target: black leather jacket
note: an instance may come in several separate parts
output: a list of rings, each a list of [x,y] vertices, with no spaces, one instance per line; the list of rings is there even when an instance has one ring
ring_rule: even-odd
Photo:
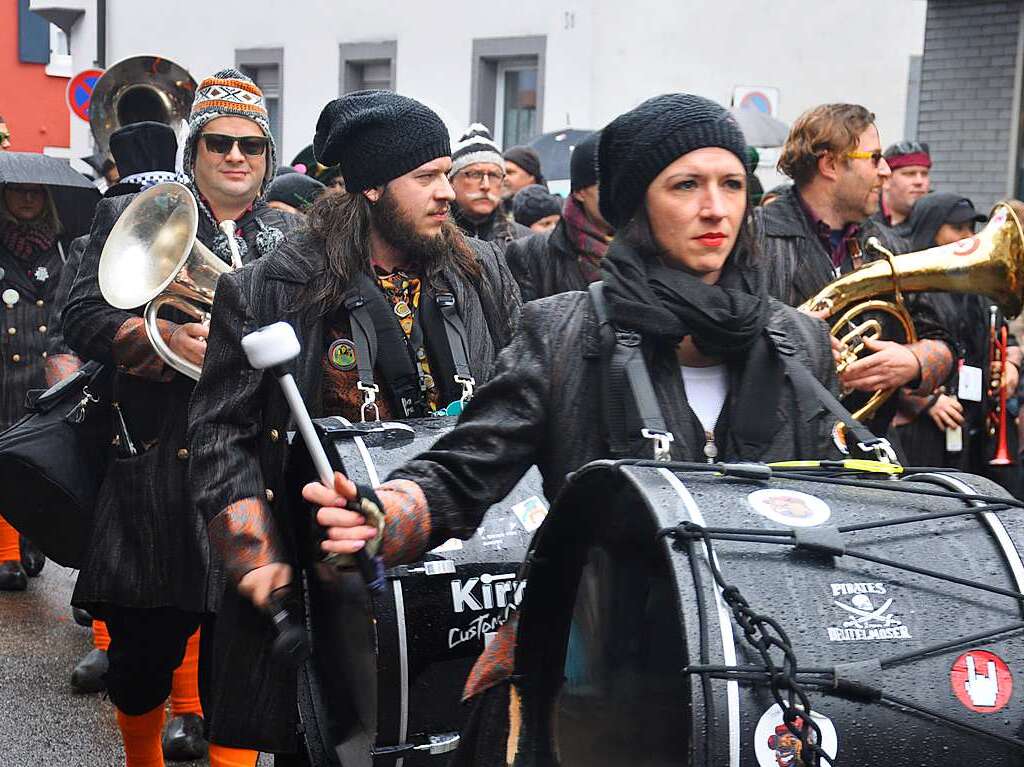
[[[519,286],[524,303],[533,300],[565,292],[584,290],[588,284],[579,267],[579,255],[573,247],[567,232],[567,223],[562,219],[551,232],[533,234],[529,237],[510,242],[506,250],[506,260]]]

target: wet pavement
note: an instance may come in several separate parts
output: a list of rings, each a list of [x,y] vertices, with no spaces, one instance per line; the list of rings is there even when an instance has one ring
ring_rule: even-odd
[[[69,603],[77,572],[48,562],[40,576],[31,580],[27,592],[0,592],[0,767],[115,767],[125,764],[112,706],[101,694],[84,695],[73,692],[69,679],[74,665],[91,647],[91,631],[74,623]],[[204,761],[169,763],[189,767],[208,765]],[[264,755],[259,762],[260,767],[269,767],[273,760]]]

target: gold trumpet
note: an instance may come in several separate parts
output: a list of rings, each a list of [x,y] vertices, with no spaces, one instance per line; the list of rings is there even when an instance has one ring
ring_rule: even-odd
[[[997,203],[993,209],[988,224],[977,234],[954,243],[903,255],[893,255],[872,237],[866,245],[885,256],[843,276],[828,285],[801,306],[801,310],[825,313],[826,320],[841,314],[831,325],[831,333],[843,344],[837,369],[840,375],[863,349],[867,339],[877,340],[881,334],[881,325],[876,318],[860,318],[865,313],[882,313],[893,317],[902,328],[907,344],[917,340],[913,322],[903,300],[903,293],[938,292],[986,295],[995,302],[1007,318],[1020,314],[1024,300],[1024,231],[1014,205],[1024,213],[1024,206],[1014,201]],[[895,390],[879,389],[853,415],[858,421],[870,418]]]

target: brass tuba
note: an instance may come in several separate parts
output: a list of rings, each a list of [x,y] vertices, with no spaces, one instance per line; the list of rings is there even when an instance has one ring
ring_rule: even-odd
[[[98,278],[101,292],[105,300],[116,308],[131,310],[146,304],[144,315],[147,336],[158,355],[170,366],[197,381],[202,368],[176,355],[159,334],[156,315],[163,306],[170,306],[201,322],[208,321],[218,278],[232,268],[196,238],[199,214],[197,204],[191,192],[182,184],[171,182],[156,185],[139,194],[127,207],[111,230],[100,257]]]
[[[954,243],[904,255],[892,255],[872,237],[867,245],[885,256],[843,276],[828,285],[801,306],[801,310],[825,313],[831,324],[832,335],[839,338],[843,347],[837,371],[841,374],[863,348],[865,338],[878,339],[881,333],[880,323],[874,318],[860,319],[867,312],[890,314],[901,325],[909,343],[917,340],[912,319],[903,302],[903,292],[942,292],[986,295],[995,302],[1006,317],[1013,318],[1021,312],[1024,295],[1024,230],[1016,212],[1007,202],[1000,202],[993,208],[989,222],[980,233]],[[875,391],[866,404],[853,414],[858,421],[870,417],[894,393],[894,389]],[[883,297],[893,295],[893,301]]]
[[[156,56],[137,56],[122,60],[108,68],[95,84],[89,110],[90,126],[97,145],[97,152],[105,156],[109,155],[109,140],[112,133],[123,126],[142,121],[152,121],[164,123],[176,130],[181,122],[187,120],[195,94],[196,82],[182,66],[170,60]]]

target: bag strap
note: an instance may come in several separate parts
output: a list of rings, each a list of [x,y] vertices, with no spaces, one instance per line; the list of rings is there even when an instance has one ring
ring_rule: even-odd
[[[467,334],[464,323],[457,311],[455,295],[451,293],[439,293],[436,297],[436,303],[443,317],[446,334],[455,370],[454,379],[462,389],[461,402],[466,403],[471,399],[474,392],[475,382],[469,362]]]
[[[606,416],[612,419],[612,402],[622,402],[627,388],[636,407],[641,425],[641,436],[652,441],[655,461],[670,461],[670,447],[674,437],[668,428],[658,401],[642,351],[642,335],[635,331],[618,329],[612,322],[604,294],[603,281],[591,282],[588,288],[602,334],[602,358],[606,358],[605,350],[611,351],[606,373],[605,404]],[[609,424],[609,443],[615,440],[619,431],[614,424]]]
[[[887,439],[875,435],[852,416],[842,403],[799,361],[795,357],[795,348],[782,330],[777,328],[767,328],[766,333],[780,355],[789,378],[793,384],[799,399],[816,400],[841,422],[856,441],[857,447],[866,454],[873,454],[878,461],[888,463],[898,463],[897,458],[893,449]]]
[[[352,335],[355,348],[358,380],[357,387],[363,394],[363,401],[360,411],[361,420],[365,423],[367,410],[373,410],[373,421],[379,421],[379,407],[376,402],[376,397],[379,392],[379,388],[374,381],[373,371],[377,353],[377,334],[365,300],[360,294],[354,294],[346,297],[344,302],[349,315]]]

